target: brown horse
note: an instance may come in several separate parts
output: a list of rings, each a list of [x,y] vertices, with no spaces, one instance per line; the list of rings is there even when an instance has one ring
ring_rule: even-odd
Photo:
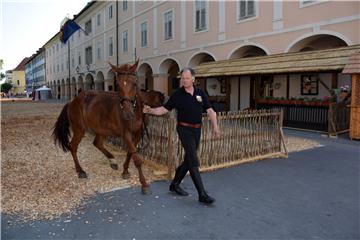
[[[110,64],[114,73],[116,73],[116,78],[119,88],[119,92],[89,91],[83,91],[75,98],[64,106],[54,126],[53,135],[55,142],[59,144],[65,152],[70,151],[72,155],[79,178],[86,178],[87,174],[80,166],[77,156],[77,148],[87,129],[96,134],[93,143],[110,161],[110,165],[113,169],[117,169],[117,165],[112,163],[113,155],[104,148],[103,142],[106,137],[122,137],[124,142],[128,148],[127,158],[124,165],[123,177],[129,177],[128,168],[129,162],[132,157],[139,173],[139,177],[142,187],[142,192],[145,194],[149,193],[149,186],[146,181],[141,169],[142,161],[136,150],[136,145],[139,141],[143,127],[144,116],[142,109],[144,104],[150,104],[154,106],[158,106],[162,104],[164,97],[161,93],[157,94],[140,91],[137,86],[136,69],[138,64],[138,60],[134,65],[124,65],[117,67]],[[69,142],[70,134],[70,126],[72,131],[72,138]],[[154,95],[158,95],[157,99]]]

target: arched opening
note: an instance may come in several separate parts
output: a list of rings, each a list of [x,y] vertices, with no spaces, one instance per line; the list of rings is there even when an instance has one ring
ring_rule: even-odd
[[[60,80],[57,81],[56,90],[56,97],[57,99],[61,99],[61,87]]]
[[[336,48],[348,46],[346,42],[338,37],[336,36],[331,35],[327,34],[320,34],[308,37],[307,37],[299,41],[294,44],[289,48],[288,52],[301,52],[318,50],[322,50]]]
[[[139,81],[139,85],[141,89],[152,90],[153,90],[154,86],[153,73],[152,69],[150,65],[146,63],[144,63],[139,67],[138,71]]]
[[[167,76],[168,94],[169,95],[171,95],[180,85],[180,79],[178,78],[178,74],[180,70],[179,67],[179,66],[175,60],[171,59],[167,59],[161,63],[160,66],[159,71],[161,74],[165,74]]]
[[[78,79],[77,90],[77,94],[83,90],[84,90],[84,88],[83,77],[81,76],[80,75]]]
[[[95,84],[95,90],[105,90],[104,76],[102,72],[100,70],[97,74]]]
[[[107,89],[105,90],[110,91],[114,91],[115,89],[115,75],[112,71],[111,69],[110,69],[107,74]]]
[[[95,85],[93,76],[91,74],[87,74],[85,78],[85,85],[84,83],[85,90],[95,90]]]
[[[70,92],[71,96],[70,94],[71,98],[72,98],[77,96],[77,92],[76,79],[75,77],[72,77],[71,84],[71,94]]]
[[[230,56],[230,59],[237,59],[251,57],[261,56],[265,56],[267,55],[265,51],[261,48],[256,46],[250,45],[246,46],[244,46],[239,48],[233,52]]]
[[[188,66],[193,68],[203,63],[210,62],[214,62],[215,60],[215,58],[211,55],[209,53],[205,53],[204,52],[194,55],[190,60]]]

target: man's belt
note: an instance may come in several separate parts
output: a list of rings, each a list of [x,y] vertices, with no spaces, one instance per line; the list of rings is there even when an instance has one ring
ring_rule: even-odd
[[[177,124],[181,126],[189,127],[194,128],[201,128],[201,124],[195,124],[184,122],[180,122],[180,120]]]

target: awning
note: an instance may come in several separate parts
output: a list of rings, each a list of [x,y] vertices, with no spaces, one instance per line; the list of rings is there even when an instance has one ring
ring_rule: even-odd
[[[294,53],[278,54],[248,58],[225,60],[201,64],[195,68],[197,78],[198,77],[234,76],[241,75],[264,74],[280,74],[289,73],[312,72],[339,71],[343,70],[348,61],[350,56],[355,53],[360,52],[360,45],[355,45],[351,46],[339,48],[323,50],[302,52]]]
[[[347,73],[351,74],[356,73],[360,73],[360,52],[356,52],[358,53],[355,53],[350,56],[348,61],[342,72],[343,73]]]

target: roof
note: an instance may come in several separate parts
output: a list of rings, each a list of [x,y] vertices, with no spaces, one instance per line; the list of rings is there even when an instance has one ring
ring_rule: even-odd
[[[33,55],[29,57],[25,64],[25,65],[30,62],[41,53],[45,51],[45,49],[46,48],[42,47],[40,48],[36,51],[37,52],[33,54]]]
[[[45,86],[43,86],[39,88],[34,91],[50,91],[51,89]]]
[[[342,73],[350,73],[348,74],[355,73],[360,73],[360,51],[358,52],[353,54],[349,57],[348,61],[343,70]]]
[[[197,66],[195,69],[197,77],[245,75],[260,74],[272,74],[310,72],[339,71],[343,69],[347,63],[350,55],[360,51],[360,45],[355,45],[351,46],[339,48],[323,50],[292,53],[278,54],[248,58],[225,60],[207,63]]]
[[[25,57],[15,69],[12,70],[15,71],[24,71],[25,69],[25,65],[27,62],[29,58],[27,57]]]

